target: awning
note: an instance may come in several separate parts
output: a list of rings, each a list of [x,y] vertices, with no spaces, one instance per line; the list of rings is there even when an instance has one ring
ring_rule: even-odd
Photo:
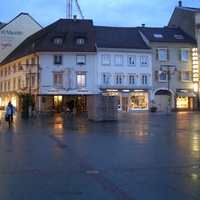
[[[196,97],[196,94],[193,92],[177,92],[177,96],[184,97]]]

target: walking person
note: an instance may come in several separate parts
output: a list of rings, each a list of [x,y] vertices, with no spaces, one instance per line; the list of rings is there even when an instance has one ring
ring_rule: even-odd
[[[13,123],[13,114],[15,114],[15,109],[12,103],[10,101],[11,105],[11,123]]]
[[[8,104],[8,106],[6,108],[6,115],[8,116],[8,120],[9,126],[11,125],[12,115],[16,113],[15,112],[14,108],[11,103],[11,100]]]

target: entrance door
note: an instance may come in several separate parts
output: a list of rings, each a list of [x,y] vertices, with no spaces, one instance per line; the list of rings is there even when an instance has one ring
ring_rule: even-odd
[[[60,111],[62,106],[62,96],[54,96],[54,107],[55,107],[57,111]]]
[[[123,112],[128,112],[128,97],[122,97],[122,108]]]
[[[189,106],[188,104],[189,110],[194,110],[194,98],[192,97],[188,97],[188,102]]]

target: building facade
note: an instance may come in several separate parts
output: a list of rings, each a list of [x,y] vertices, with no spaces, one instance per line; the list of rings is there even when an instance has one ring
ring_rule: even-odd
[[[193,59],[192,55],[196,49],[196,41],[183,32],[180,28],[169,28],[171,27],[155,28],[141,27],[139,29],[141,34],[143,38],[146,42],[152,49],[153,53],[152,65],[153,75],[153,85],[152,104],[158,108],[158,111],[166,111],[168,112],[172,110],[176,111],[187,110],[197,110],[198,99],[198,95],[196,89],[196,82],[193,81]]]
[[[19,110],[22,104],[18,94],[25,90],[29,95],[33,102],[33,106],[40,110],[44,110],[51,109],[57,112],[68,107],[77,113],[81,113],[87,109],[88,102],[87,97],[93,95],[109,95],[118,97],[118,112],[148,112],[151,106],[156,106],[159,111],[167,111],[196,110],[198,106],[198,76],[198,53],[196,40],[184,32],[180,28],[170,27],[157,28],[141,27],[114,27],[94,26],[92,20],[79,20],[75,18],[73,19],[61,19],[38,31],[28,37],[3,60],[0,65],[0,105],[3,109],[10,99]]]
[[[38,31],[42,29],[42,28],[29,14],[25,13],[22,13],[20,14],[8,23],[4,24],[1,26],[0,27],[0,62],[2,62],[18,45],[29,36]]]
[[[145,43],[142,39],[137,29],[138,28],[129,28],[107,27],[100,27],[96,26],[95,31],[97,47],[97,78],[96,76],[97,84],[99,89],[103,95],[111,95],[118,96],[118,112],[137,112],[148,111],[151,97],[152,89],[152,57],[151,50]]]

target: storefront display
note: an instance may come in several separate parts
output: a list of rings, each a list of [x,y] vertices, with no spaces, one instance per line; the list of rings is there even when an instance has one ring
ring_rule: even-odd
[[[179,108],[188,108],[188,97],[177,97],[176,102],[176,107]]]
[[[132,93],[131,94],[131,104],[130,109],[133,110],[138,109],[136,110],[140,109],[145,110],[143,109],[148,109],[148,93],[144,93],[134,92]]]

